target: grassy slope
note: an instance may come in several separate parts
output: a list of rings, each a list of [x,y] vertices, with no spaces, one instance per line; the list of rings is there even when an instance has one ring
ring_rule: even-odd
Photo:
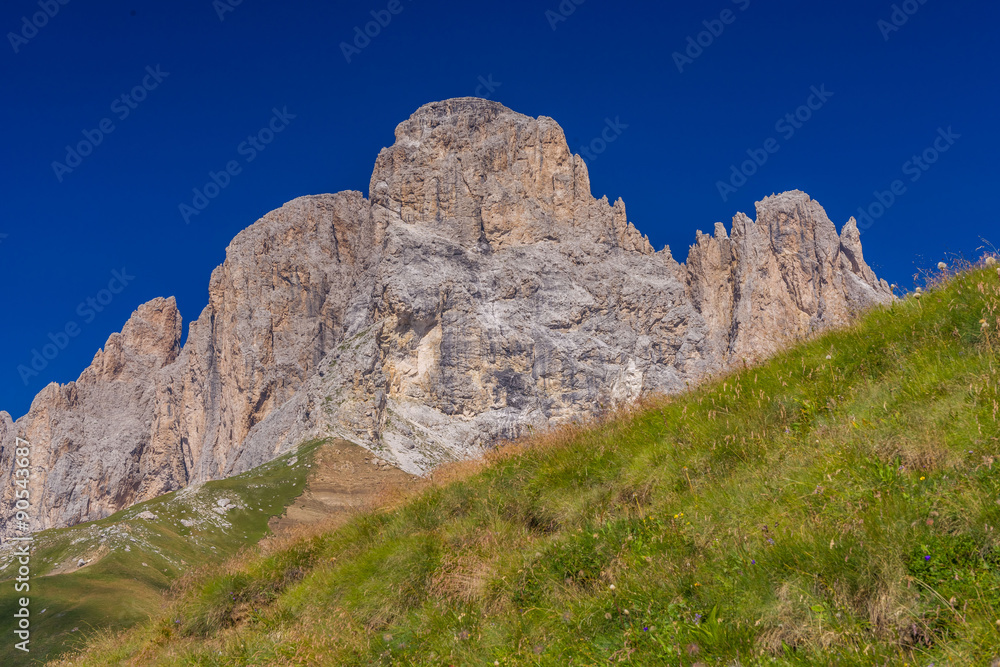
[[[62,529],[45,531],[36,535],[36,549],[32,555],[31,610],[33,614],[31,652],[26,656],[6,641],[0,643],[0,665],[32,664],[78,643],[94,628],[124,628],[146,619],[162,607],[162,594],[178,577],[198,566],[228,558],[244,545],[258,542],[267,532],[268,519],[279,514],[304,488],[307,464],[318,443],[308,443],[299,449],[297,466],[288,466],[290,454],[237,477],[205,484],[194,492],[172,493],[121,511],[105,519]],[[11,619],[19,597],[10,581],[18,563],[0,557],[0,619]],[[211,511],[219,498],[228,498],[239,507],[222,516]],[[146,510],[157,516],[153,521],[136,517]],[[97,561],[82,568],[75,567],[80,558]],[[187,528],[180,519],[197,520],[198,524]]]
[[[635,413],[597,426],[564,431],[497,454],[459,481],[430,490],[391,511],[361,515],[346,526],[205,571],[161,616],[123,635],[98,637],[72,664],[133,664],[526,665],[662,664],[985,665],[1000,652],[1000,468],[997,344],[1000,290],[995,270],[963,274],[939,289],[867,315],[857,326],[810,341],[762,366],[738,372],[679,397],[651,402]]]

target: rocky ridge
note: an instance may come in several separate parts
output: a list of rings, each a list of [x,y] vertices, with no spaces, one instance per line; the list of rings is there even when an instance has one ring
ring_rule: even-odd
[[[173,299],[157,299],[141,306],[74,383],[45,387],[18,421],[0,411],[0,497],[10,507],[15,434],[32,442],[33,529],[38,530],[96,519],[174,489],[244,472],[312,437],[331,436],[354,442],[408,472],[422,474],[442,461],[473,455],[492,443],[558,422],[585,417],[651,392],[672,392],[738,362],[758,360],[811,331],[846,322],[854,312],[892,299],[891,290],[865,264],[856,223],[850,219],[839,234],[820,205],[798,190],[769,197],[757,204],[756,221],[737,213],[730,232],[719,222],[711,236],[698,232],[685,265],[674,260],[668,248],[656,252],[627,218],[624,202],[592,197],[586,164],[570,151],[555,120],[523,116],[493,101],[461,98],[424,105],[396,128],[395,144],[379,152],[366,198],[358,191],[298,198],[267,215],[235,237],[210,281],[208,303],[181,348],[181,319]]]

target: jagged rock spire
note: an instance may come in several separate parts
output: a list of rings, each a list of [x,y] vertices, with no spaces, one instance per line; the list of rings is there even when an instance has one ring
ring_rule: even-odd
[[[358,191],[299,198],[266,215],[235,238],[210,281],[209,302],[180,350],[180,318],[172,298],[141,305],[120,334],[114,334],[75,383],[48,386],[37,396],[28,414],[13,422],[0,412],[0,498],[11,501],[14,437],[31,439],[36,530],[94,519],[187,484],[235,474],[271,459],[307,437],[334,435],[358,442],[413,473],[538,427],[586,416],[649,392],[672,392],[736,362],[762,357],[814,329],[845,323],[852,311],[892,299],[891,293],[864,262],[856,226],[849,221],[839,236],[820,205],[797,190],[766,198],[757,205],[757,221],[737,213],[730,233],[718,222],[713,236],[698,233],[685,266],[675,262],[667,248],[657,254],[628,219],[624,202],[593,198],[585,163],[570,152],[561,129],[552,118],[522,116],[493,101],[462,98],[424,105],[396,128],[396,142],[378,154],[367,200]]]

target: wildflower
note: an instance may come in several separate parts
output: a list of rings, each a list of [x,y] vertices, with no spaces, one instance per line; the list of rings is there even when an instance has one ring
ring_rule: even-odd
[[[986,319],[981,319],[980,322],[981,328],[985,330],[989,327],[989,325]]]
[[[920,481],[924,481],[926,477],[922,476],[920,477]]]
[[[752,565],[755,565],[756,563],[755,559],[752,559],[751,562]]]
[[[937,264],[939,270],[945,270],[947,267],[946,263],[942,261]]]
[[[925,555],[924,560],[926,561],[924,562],[932,560],[930,555]]]
[[[985,263],[987,267],[992,267],[996,265],[997,261],[995,257],[991,256],[986,258]]]
[[[611,584],[609,587],[609,589],[613,591],[617,589],[616,588],[614,584]]]

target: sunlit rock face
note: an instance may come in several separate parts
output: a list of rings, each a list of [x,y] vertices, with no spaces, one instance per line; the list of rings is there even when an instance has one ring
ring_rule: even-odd
[[[425,105],[397,127],[395,143],[378,154],[367,198],[357,192],[301,197],[272,212],[239,234],[211,278],[208,303],[181,348],[181,319],[172,298],[142,304],[75,383],[46,387],[17,422],[0,412],[0,458],[3,502],[11,503],[15,436],[32,442],[32,527],[37,530],[96,519],[179,487],[244,472],[312,437],[337,436],[356,442],[408,471],[422,473],[447,460],[474,455],[497,441],[628,403],[648,392],[673,392],[735,363],[758,360],[814,330],[847,322],[854,312],[893,299],[888,286],[866,265],[853,219],[838,233],[820,205],[798,190],[766,198],[757,204],[757,222],[737,213],[729,234],[720,222],[711,236],[698,232],[685,266],[666,249],[656,252],[627,218],[624,202],[593,198],[585,162],[569,151],[562,129],[550,117],[531,118],[484,99],[461,98]]]

